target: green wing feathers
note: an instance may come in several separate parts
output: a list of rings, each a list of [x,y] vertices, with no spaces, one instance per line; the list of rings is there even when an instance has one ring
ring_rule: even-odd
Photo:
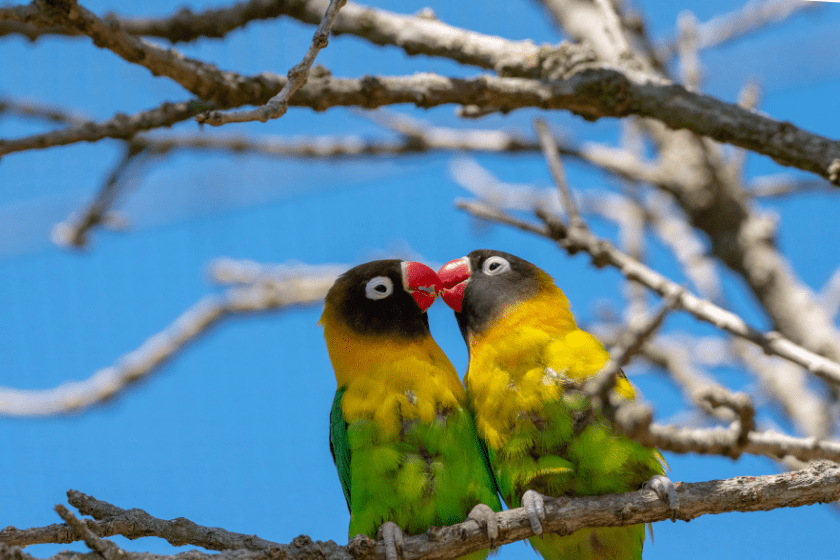
[[[330,414],[330,435],[329,439],[331,452],[338,474],[349,511],[351,507],[351,461],[347,424],[344,419],[341,404],[345,388],[338,389],[335,395]]]
[[[449,413],[445,419],[428,424],[413,422],[405,426],[398,440],[383,438],[381,431],[373,422],[360,420],[351,424],[347,431],[352,464],[352,489],[350,536],[361,533],[373,537],[381,523],[391,520],[409,534],[423,533],[431,526],[446,526],[463,521],[476,503],[484,503],[499,512],[501,508],[492,476],[487,468],[482,450],[468,414],[460,408]]]

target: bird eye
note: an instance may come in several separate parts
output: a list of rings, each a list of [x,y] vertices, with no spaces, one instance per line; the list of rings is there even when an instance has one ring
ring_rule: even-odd
[[[367,282],[365,290],[366,297],[373,300],[378,300],[383,299],[389,296],[393,293],[393,283],[390,278],[383,276],[377,276]]]
[[[492,256],[485,261],[483,265],[483,273],[492,276],[501,274],[510,270],[510,264],[505,258],[498,256]]]

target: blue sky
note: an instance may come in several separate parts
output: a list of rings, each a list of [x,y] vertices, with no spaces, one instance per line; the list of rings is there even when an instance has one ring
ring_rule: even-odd
[[[503,249],[533,261],[555,276],[581,320],[593,319],[599,303],[622,304],[618,272],[592,268],[585,256],[568,257],[546,241],[500,226],[479,224],[453,207],[453,200],[467,195],[448,174],[454,154],[323,162],[184,151],[149,168],[121,208],[133,223],[129,232],[94,232],[92,246],[78,253],[49,243],[49,228],[91,197],[120,156],[121,144],[107,141],[7,155],[0,164],[0,386],[40,389],[87,377],[156,334],[201,296],[220,290],[207,280],[206,266],[213,258],[228,257],[267,262],[358,263],[408,248],[436,264],[484,247]],[[327,444],[327,419],[335,382],[317,322],[321,308],[315,307],[231,318],[211,330],[152,376],[111,403],[77,415],[35,420],[0,419],[0,525],[23,528],[59,522],[52,508],[70,487],[126,508],[139,507],[160,518],[185,517],[195,522],[286,543],[299,534],[346,543],[348,515]],[[839,5],[830,4],[817,13],[803,13],[744,40],[703,54],[707,91],[731,102],[746,79],[758,78],[765,88],[761,111],[832,138],[840,127]],[[97,120],[190,98],[179,86],[79,39],[43,38],[33,45],[18,37],[0,37],[0,95],[73,108]],[[706,516],[688,523],[658,523],[645,558],[706,558],[827,556],[840,545],[837,510],[825,505],[763,513]],[[811,194],[759,203],[780,217],[779,245],[802,279],[819,291],[840,262],[837,194]],[[183,52],[245,74],[269,71],[283,75],[303,55],[314,28],[283,19],[253,23],[225,39],[178,46]],[[560,38],[533,1],[485,1],[477,11],[464,2],[371,2],[377,6],[407,14],[429,4],[444,22],[514,39],[556,42]],[[333,39],[317,60],[340,76],[429,72],[472,76],[480,72],[443,60],[404,56],[398,48],[378,48],[344,35]],[[279,121],[228,126],[220,131],[293,136],[343,134],[383,137],[388,134],[352,110],[334,109],[321,113],[294,108]],[[778,472],[776,463],[760,458],[727,459],[666,454],[674,480],[694,481]],[[672,37],[677,13],[690,8],[701,21],[740,5],[734,2],[664,2],[640,2],[655,38]],[[503,180],[549,187],[550,177],[540,155],[475,155],[476,160]],[[662,422],[686,409],[677,390],[665,379],[636,365],[627,369]],[[589,123],[561,111],[544,115],[554,127],[568,129],[576,139],[617,143],[619,128],[616,119]],[[434,336],[462,373],[467,354],[451,313],[439,301],[429,313]],[[740,282],[723,273],[729,305],[758,327],[768,326]],[[131,4],[99,1],[84,4],[98,14],[113,10],[130,15],[169,14],[175,4],[159,1]],[[580,190],[614,188],[604,175],[570,162],[567,171],[572,185]],[[529,129],[534,110],[464,123],[469,127]],[[0,116],[0,138],[14,138],[46,129],[44,124]],[[442,125],[461,126],[451,106],[422,111],[400,106],[394,109]],[[684,280],[667,251],[654,242],[649,262],[679,282]],[[787,171],[763,156],[748,156],[748,177]],[[173,548],[158,539],[116,540],[127,549],[169,553]],[[713,332],[682,314],[667,322],[665,331]],[[750,389],[751,379],[740,372],[715,371],[733,389]],[[79,545],[38,545],[27,550],[42,558],[66,548],[85,549]],[[525,545],[513,544],[501,551],[500,560],[533,556]],[[759,419],[790,429],[770,408]],[[595,220],[596,232],[614,237],[615,227]],[[184,132],[198,129],[191,121],[175,128]]]

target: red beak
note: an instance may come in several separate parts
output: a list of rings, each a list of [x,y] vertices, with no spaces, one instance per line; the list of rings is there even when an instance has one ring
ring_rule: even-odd
[[[424,312],[432,305],[437,295],[442,291],[443,286],[438,276],[433,269],[421,263],[409,261],[403,261],[402,266],[403,287],[413,297],[422,311]]]
[[[437,273],[443,285],[443,291],[441,295],[445,303],[456,312],[461,312],[463,303],[463,297],[466,283],[470,276],[470,263],[468,257],[463,257],[446,263]]]

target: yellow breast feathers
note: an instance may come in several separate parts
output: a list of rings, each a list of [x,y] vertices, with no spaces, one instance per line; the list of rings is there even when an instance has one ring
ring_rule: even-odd
[[[511,308],[489,329],[472,339],[468,373],[465,380],[476,415],[476,428],[491,448],[497,449],[505,444],[514,428],[518,418],[539,412],[546,403],[560,398],[568,381],[581,381],[596,374],[609,358],[609,354],[598,340],[588,333],[577,328],[566,299],[560,290],[552,285],[549,290],[544,286],[536,296]],[[633,390],[626,378],[621,378],[615,387],[620,395],[633,399]]]
[[[362,418],[372,420],[382,428],[386,437],[398,434],[403,421],[417,420],[430,423],[434,421],[437,412],[464,405],[465,399],[464,389],[452,364],[430,336],[412,340],[393,339],[387,336],[363,336],[353,332],[342,323],[331,319],[325,311],[322,322],[331,324],[325,331],[327,346],[339,387],[347,386],[343,399],[344,418],[348,423]]]

